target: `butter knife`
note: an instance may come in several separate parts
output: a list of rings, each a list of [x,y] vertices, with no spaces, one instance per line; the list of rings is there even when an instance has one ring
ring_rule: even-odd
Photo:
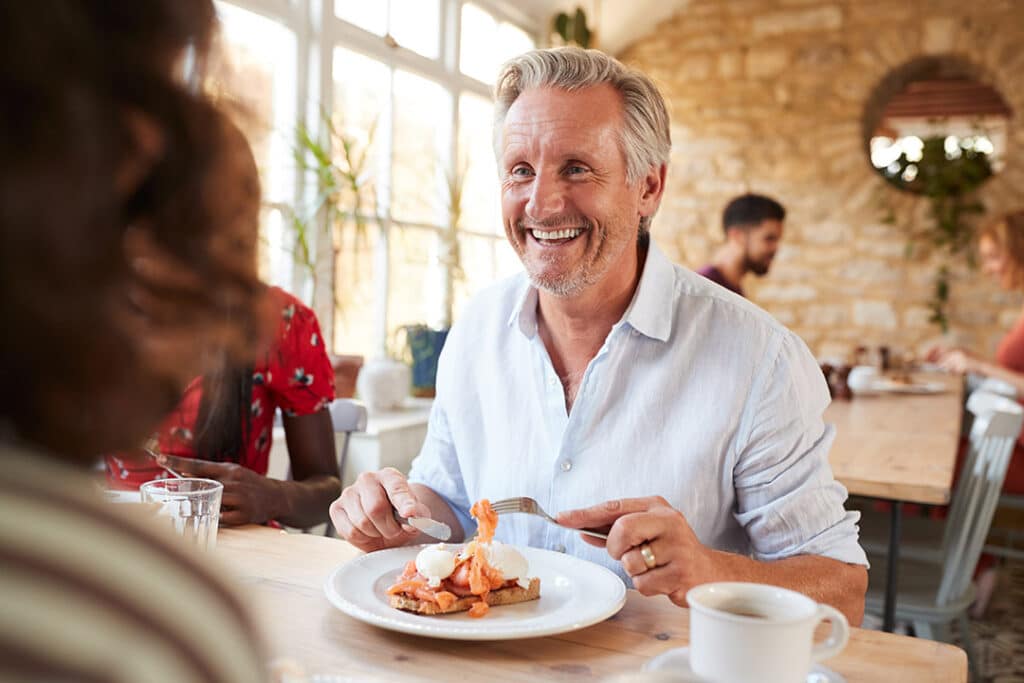
[[[395,510],[394,517],[399,523],[408,525],[417,529],[427,535],[442,541],[447,541],[451,536],[451,529],[447,524],[425,517],[414,517],[404,518]]]

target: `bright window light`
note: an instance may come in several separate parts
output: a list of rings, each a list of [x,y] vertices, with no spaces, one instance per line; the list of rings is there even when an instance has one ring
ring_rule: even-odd
[[[493,84],[501,66],[505,61],[534,47],[534,42],[526,32],[514,25],[497,21],[493,16],[473,3],[467,3],[462,6],[460,68],[463,74],[487,84]]]

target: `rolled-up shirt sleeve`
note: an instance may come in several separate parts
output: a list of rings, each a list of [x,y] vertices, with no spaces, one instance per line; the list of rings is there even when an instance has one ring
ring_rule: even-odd
[[[835,436],[834,427],[823,422],[822,415],[830,400],[823,376],[816,362],[802,341],[786,331],[778,337],[756,382],[741,423],[733,475],[737,501],[735,519],[746,531],[755,558],[766,562],[798,555],[815,555],[867,566],[866,556],[858,541],[859,513],[845,510],[846,490],[833,476],[827,456]]]
[[[468,499],[456,451],[451,439],[446,412],[439,397],[434,403],[431,411],[426,438],[419,454],[412,462],[408,478],[410,482],[428,486],[449,505],[461,524],[466,537],[473,533],[476,527],[469,512],[472,503]]]

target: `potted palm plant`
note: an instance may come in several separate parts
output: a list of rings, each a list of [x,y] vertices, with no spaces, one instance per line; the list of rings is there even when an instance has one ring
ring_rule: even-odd
[[[293,259],[308,273],[314,294],[318,291],[318,271],[314,249],[315,231],[320,230],[329,240],[331,257],[328,266],[331,297],[331,306],[324,322],[330,321],[332,332],[336,324],[334,313],[344,310],[344,302],[334,282],[344,243],[343,232],[351,229],[353,244],[351,266],[357,272],[359,268],[359,252],[365,249],[368,242],[366,207],[373,204],[373,179],[368,169],[369,151],[372,146],[376,124],[372,124],[364,138],[346,130],[342,123],[321,109],[321,129],[318,135],[301,122],[296,128],[293,156],[299,169],[315,182],[315,198],[301,210],[288,207],[282,207],[294,236]],[[335,375],[336,395],[350,398],[355,393],[357,377],[365,359],[359,355],[331,355]]]

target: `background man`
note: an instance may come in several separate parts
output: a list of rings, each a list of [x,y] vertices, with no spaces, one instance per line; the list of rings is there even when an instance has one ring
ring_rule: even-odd
[[[726,241],[718,250],[710,263],[698,270],[701,275],[740,295],[744,296],[741,284],[743,278],[749,271],[760,277],[768,273],[782,238],[785,208],[773,199],[755,194],[745,194],[730,201],[723,212],[723,225]]]

